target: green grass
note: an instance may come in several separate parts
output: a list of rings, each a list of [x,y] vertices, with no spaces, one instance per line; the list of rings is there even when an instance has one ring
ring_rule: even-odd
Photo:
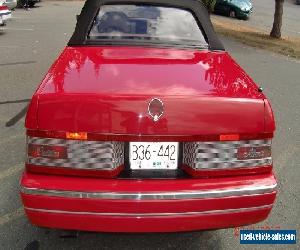
[[[224,36],[233,38],[247,45],[263,49],[277,53],[297,59],[300,59],[300,39],[287,37],[289,38],[276,39],[271,37],[267,34],[262,31],[258,31],[252,28],[227,22],[221,22],[213,18],[212,20],[215,28],[216,32]]]

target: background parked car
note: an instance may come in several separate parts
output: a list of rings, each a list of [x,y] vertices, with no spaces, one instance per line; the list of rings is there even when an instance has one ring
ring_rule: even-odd
[[[296,0],[295,4],[296,3],[298,5],[300,5],[300,0]]]
[[[0,19],[1,17],[0,25],[5,25],[8,19],[9,20],[11,17],[11,12],[5,4],[4,6],[4,1],[2,1],[0,0]]]
[[[5,5],[11,10],[15,9],[17,6],[17,0],[5,0],[4,2],[4,6]]]
[[[218,14],[223,15],[229,16],[233,18],[245,19],[249,18],[252,12],[253,7],[251,2],[248,0],[217,0],[216,3],[214,10],[214,13]]]
[[[35,6],[34,5],[38,2],[40,1],[38,0],[28,0],[28,6],[26,6],[31,8]],[[27,2],[27,0],[18,0],[18,7],[26,7],[24,6]]]

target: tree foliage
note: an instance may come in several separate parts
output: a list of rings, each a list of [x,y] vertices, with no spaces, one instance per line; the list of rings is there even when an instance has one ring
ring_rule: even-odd
[[[216,0],[201,0],[204,4],[208,10],[209,12],[213,12],[214,10],[214,8],[216,4]]]

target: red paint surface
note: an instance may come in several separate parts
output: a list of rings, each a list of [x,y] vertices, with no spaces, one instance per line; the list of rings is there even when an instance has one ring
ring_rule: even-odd
[[[231,58],[226,52],[215,52],[191,50],[121,47],[81,47],[79,48],[66,48],[46,76],[35,95],[38,100],[38,109],[31,108],[26,123],[27,128],[38,128],[44,130],[69,131],[80,131],[121,134],[168,135],[193,135],[251,133],[264,133],[265,124],[264,95],[258,92],[255,84]],[[164,115],[155,124],[147,112],[149,102],[155,96],[163,101],[165,109]],[[37,124],[33,118],[36,114],[31,113],[35,111],[38,115]]]
[[[127,47],[67,47],[50,70],[36,93],[41,94],[98,94],[112,96],[118,96],[122,95],[129,96],[135,95],[146,96],[158,95],[163,96],[205,96],[261,99],[265,96],[257,91],[257,87],[253,82],[245,73],[231,58],[226,52],[215,52],[194,50]]]
[[[138,180],[134,179],[106,179],[81,177],[61,176],[38,174],[36,174],[25,172],[21,181],[21,185],[30,188],[61,190],[67,190],[91,192],[103,191],[116,192],[132,192],[171,191],[194,190],[202,190],[234,188],[245,187],[252,186],[252,187],[264,185],[272,185],[276,184],[276,180],[273,174],[269,173],[257,175],[252,175],[229,177],[194,179],[167,179],[163,180],[159,179],[142,179]]]
[[[197,169],[197,170],[192,168],[187,165],[183,165],[182,168],[185,171],[190,175],[195,178],[216,177],[226,176],[247,175],[270,173],[272,170],[273,166],[271,165],[252,167],[247,168],[225,169]]]
[[[269,214],[271,209],[264,209],[257,211],[213,215],[189,216],[159,217],[149,217],[145,218],[137,217],[109,217],[89,215],[78,215],[76,216],[68,214],[57,214],[34,212],[25,210],[30,221],[35,225],[44,227],[91,231],[108,232],[168,232],[189,231],[205,229],[213,229],[234,227],[256,223],[265,219]]]
[[[30,172],[45,174],[65,175],[78,176],[94,177],[103,178],[113,178],[119,175],[124,168],[124,165],[121,165],[115,169],[111,170],[106,170],[82,169],[70,168],[58,167],[42,166],[30,164],[26,164],[26,170]]]

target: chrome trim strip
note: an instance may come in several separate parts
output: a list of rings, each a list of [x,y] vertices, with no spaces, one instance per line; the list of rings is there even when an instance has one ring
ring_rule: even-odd
[[[39,195],[52,196],[72,198],[86,198],[107,199],[144,200],[158,200],[181,199],[192,199],[211,198],[226,197],[233,196],[256,195],[261,194],[270,193],[276,190],[277,183],[272,185],[251,186],[234,189],[205,190],[193,191],[162,192],[96,192],[86,192],[63,190],[51,190],[45,189],[29,188],[22,186],[20,188],[22,193],[32,195]]]
[[[273,205],[269,204],[270,205],[265,205],[256,207],[252,207],[233,209],[216,210],[212,210],[193,212],[189,212],[167,213],[114,213],[92,212],[74,211],[54,210],[42,209],[25,207],[25,210],[36,212],[54,213],[58,214],[60,213],[64,214],[85,215],[109,216],[134,217],[155,217],[176,216],[188,216],[207,215],[220,214],[235,213],[253,211],[264,209],[271,209]]]

